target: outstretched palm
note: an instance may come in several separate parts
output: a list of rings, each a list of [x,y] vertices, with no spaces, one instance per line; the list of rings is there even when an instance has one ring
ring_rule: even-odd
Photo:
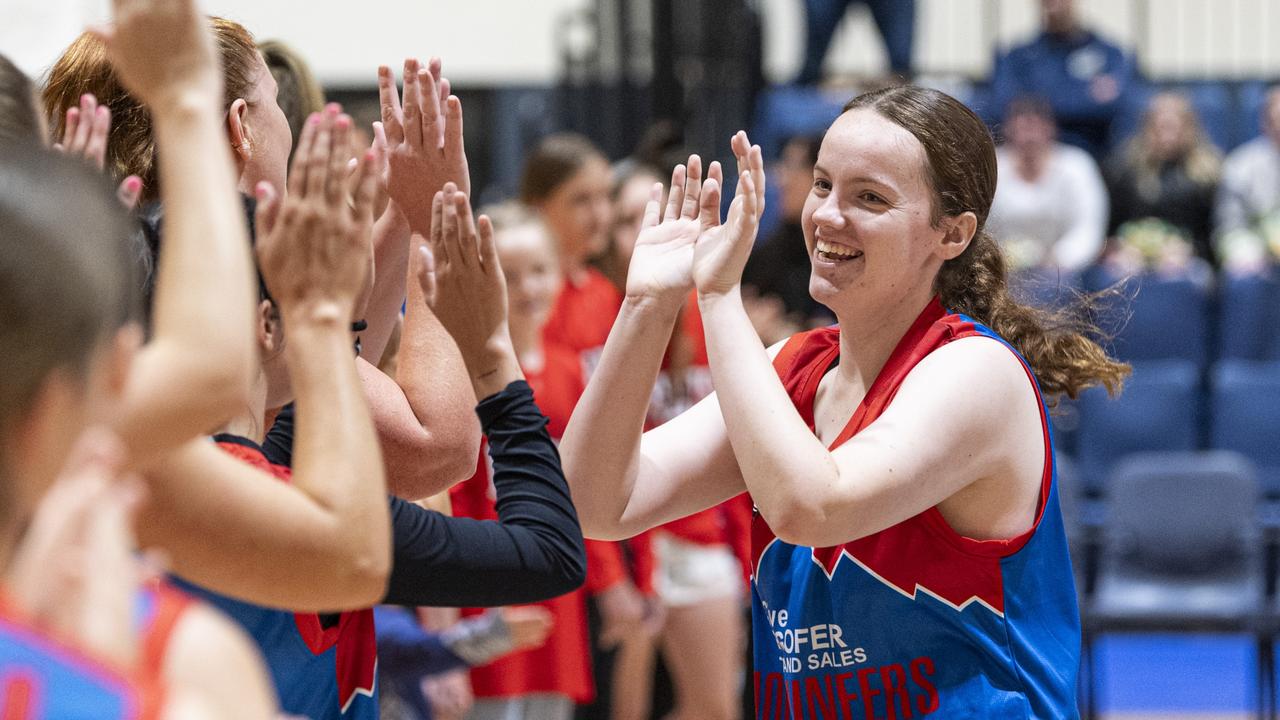
[[[693,286],[693,269],[695,245],[700,234],[709,227],[708,223],[718,221],[719,186],[721,175],[719,163],[711,163],[706,181],[701,179],[701,159],[693,154],[686,165],[678,165],[674,171],[665,211],[662,206],[660,185],[655,185],[645,212],[641,231],[636,242],[628,270],[626,291],[628,296],[671,299],[682,298]]]
[[[738,163],[739,177],[735,194],[725,224],[720,224],[718,215],[719,193],[716,188],[713,222],[705,223],[693,249],[692,269],[693,281],[701,295],[727,292],[740,283],[743,271],[755,239],[760,217],[764,204],[764,176],[762,155],[759,147],[750,145],[745,132],[740,132],[733,137],[731,144]]]

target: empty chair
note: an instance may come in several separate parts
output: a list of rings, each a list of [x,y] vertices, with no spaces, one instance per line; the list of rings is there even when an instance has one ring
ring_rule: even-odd
[[[1152,453],[1131,456],[1117,466],[1109,482],[1108,518],[1102,529],[1094,590],[1086,609],[1086,648],[1091,660],[1092,640],[1099,633],[1122,631],[1207,631],[1256,633],[1259,643],[1259,712],[1265,708],[1267,647],[1264,630],[1266,613],[1263,549],[1258,520],[1260,488],[1251,463],[1237,453],[1212,451],[1193,453]]]
[[[1274,280],[1258,276],[1236,277],[1224,275],[1221,287],[1219,323],[1218,357],[1222,359],[1261,360],[1280,360],[1280,288]]]
[[[1211,446],[1215,449],[1236,451],[1248,458],[1257,466],[1264,490],[1273,497],[1280,495],[1280,387],[1280,362],[1266,362],[1233,360],[1217,363],[1211,375],[1210,404]]]
[[[1079,469],[1086,485],[1095,495],[1103,491],[1103,483],[1115,463],[1128,454],[1152,451],[1188,451],[1197,448],[1199,408],[1199,371],[1195,365],[1186,361],[1148,361],[1134,364],[1133,374],[1119,397],[1111,399],[1102,388],[1092,388],[1084,392],[1079,400],[1080,422],[1077,437],[1077,457]]]
[[[1209,345],[1209,294],[1205,287],[1190,278],[1161,278],[1151,273],[1124,279],[1120,284],[1121,294],[1111,299],[1097,319],[1104,332],[1115,337],[1110,344],[1116,356],[1127,361],[1178,359],[1192,361],[1198,368],[1207,365]],[[1116,280],[1104,270],[1096,268],[1086,274],[1085,283],[1088,290],[1098,290],[1115,284]]]

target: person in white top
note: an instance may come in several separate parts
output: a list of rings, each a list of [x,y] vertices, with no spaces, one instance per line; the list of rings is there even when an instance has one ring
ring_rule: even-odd
[[[1014,268],[1044,267],[1075,271],[1083,268],[1098,258],[1103,249],[1109,208],[1105,185],[1095,161],[1083,150],[1057,142],[1055,121],[1049,105],[1043,100],[1027,97],[1010,102],[1003,128],[1004,144],[997,149],[998,183],[988,223],[994,236],[999,237]]]
[[[1262,111],[1263,134],[1232,151],[1225,160],[1215,208],[1215,234],[1218,240],[1218,250],[1225,266],[1234,272],[1260,271],[1266,267],[1265,239],[1259,232],[1264,220],[1280,211],[1280,84],[1269,89]]]

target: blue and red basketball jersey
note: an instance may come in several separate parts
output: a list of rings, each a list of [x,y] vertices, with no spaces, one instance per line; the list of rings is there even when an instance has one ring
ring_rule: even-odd
[[[155,717],[159,708],[158,693],[145,691],[135,678],[128,678],[33,629],[0,599],[0,718],[7,720],[90,720],[142,719]]]
[[[1080,646],[1080,628],[1074,583],[1057,493],[1049,417],[1041,401],[1046,456],[1039,507],[1033,528],[1017,538],[987,542],[960,536],[935,507],[873,535],[834,547],[816,548],[791,545],[776,538],[758,512],[753,521],[753,615],[756,718],[770,720],[879,720],[931,716],[941,718],[1077,718],[1075,695]],[[891,402],[905,377],[925,355],[958,338],[984,336],[1008,343],[966,316],[946,312],[935,298],[903,337],[832,449],[873,423]],[[839,357],[839,329],[825,328],[794,336],[775,359],[775,366],[794,404],[812,428],[813,403],[819,382]],[[1020,357],[1034,387],[1032,371]]]
[[[283,713],[308,717],[312,720],[378,720],[378,705],[376,690],[376,638],[372,609],[329,615],[289,612],[255,605],[230,598],[175,578],[180,587],[221,610],[241,625],[259,646],[272,677]],[[247,440],[219,435],[219,446],[228,453],[287,482],[292,478],[289,468],[269,463],[258,446]]]

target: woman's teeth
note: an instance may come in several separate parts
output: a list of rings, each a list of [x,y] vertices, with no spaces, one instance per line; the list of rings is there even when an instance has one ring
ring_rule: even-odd
[[[839,261],[852,259],[861,256],[862,252],[847,246],[829,243],[818,239],[815,244],[817,253],[825,260],[834,261]]]

